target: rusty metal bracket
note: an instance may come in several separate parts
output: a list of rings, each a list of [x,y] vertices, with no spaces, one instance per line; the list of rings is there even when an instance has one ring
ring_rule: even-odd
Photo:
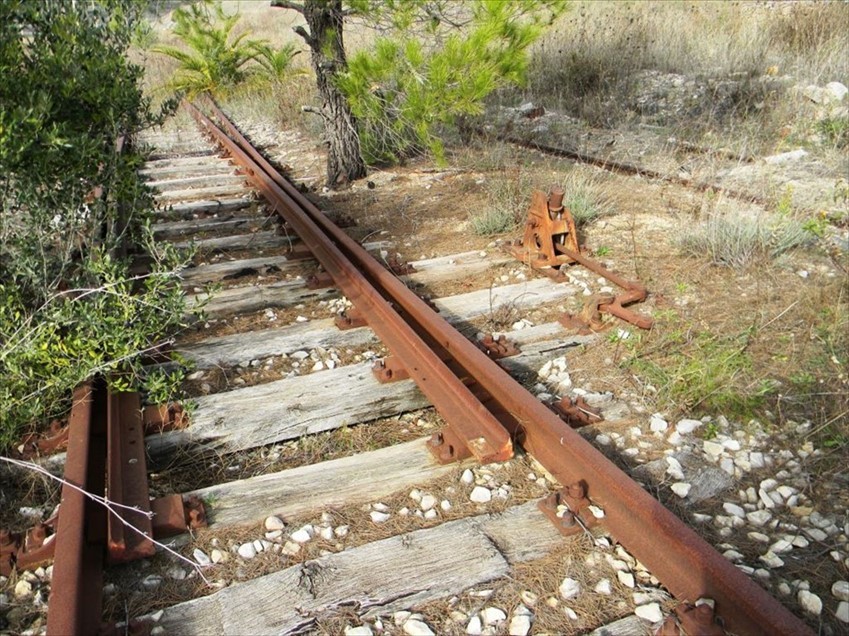
[[[586,494],[586,483],[580,480],[558,491],[553,492],[539,502],[538,507],[564,536],[570,536],[578,534],[598,524],[598,520],[589,509],[591,503]]]
[[[567,396],[549,405],[571,428],[578,428],[603,421],[603,418],[599,409],[590,406],[583,397],[578,397],[574,399]]]
[[[433,434],[427,444],[428,449],[440,464],[446,464],[464,460],[472,456],[472,454],[465,444],[460,438],[452,429],[450,425],[446,425],[442,430]]]
[[[366,326],[368,324],[362,312],[355,307],[352,307],[335,316],[335,324],[338,329],[343,331]]]
[[[492,333],[487,333],[480,339],[476,341],[477,346],[491,359],[495,360],[520,354],[521,350],[516,343],[510,340],[503,334],[495,338]]]
[[[399,259],[398,254],[390,254],[385,260],[386,265],[395,275],[400,276],[408,275],[417,271],[415,267],[411,263]]]
[[[389,356],[376,361],[373,366],[372,371],[378,381],[384,384],[409,379],[410,375],[404,366],[402,361],[395,356]]]
[[[27,460],[37,456],[40,456],[60,451],[67,447],[69,426],[57,420],[53,420],[46,432],[40,434],[36,433],[29,433],[23,436],[19,443],[15,445],[16,453],[19,458]]]
[[[675,616],[668,616],[656,633],[656,636],[725,636],[727,632],[724,628],[711,605],[705,603],[698,605],[684,603],[675,608]]]
[[[188,417],[183,408],[179,403],[170,403],[159,405],[148,405],[144,407],[143,414],[143,423],[145,435],[160,433],[185,428],[188,422]]]
[[[152,522],[153,530],[153,536],[158,539],[170,537],[185,532],[187,528],[196,529],[207,526],[207,520],[205,508],[201,499],[195,495],[184,500],[181,495],[173,494],[151,500],[151,510],[154,514]]]
[[[0,528],[0,575],[9,576],[13,570],[20,570],[33,569],[52,560],[55,552],[55,546],[56,516],[45,522],[39,523],[30,528],[24,533],[16,533],[6,529]]]
[[[318,271],[308,277],[306,281],[307,289],[314,290],[330,288],[334,287],[334,282],[331,276],[326,271]]]

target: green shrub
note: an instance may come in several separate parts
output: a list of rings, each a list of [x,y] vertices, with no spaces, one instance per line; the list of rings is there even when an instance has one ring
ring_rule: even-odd
[[[106,0],[72,3],[32,0],[0,3],[0,124],[0,404],[0,450],[30,425],[62,414],[73,386],[93,374],[113,372],[121,388],[141,385],[140,356],[179,328],[185,312],[179,282],[173,272],[183,261],[173,250],[162,251],[153,246],[147,226],[153,212],[153,197],[137,173],[143,158],[129,142],[120,149],[115,141],[157,121],[140,89],[141,68],[127,62],[126,51],[146,7],[136,0]],[[151,273],[142,278],[130,274],[129,259],[120,256],[124,244],[145,246],[155,258]]]

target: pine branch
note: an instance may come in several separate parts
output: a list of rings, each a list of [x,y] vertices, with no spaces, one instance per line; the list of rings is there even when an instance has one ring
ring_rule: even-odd
[[[318,49],[318,44],[314,37],[309,33],[300,25],[293,27],[293,31],[297,34],[304,39],[307,44],[311,49],[316,50]]]
[[[274,8],[280,8],[291,9],[296,11],[303,15],[304,13],[304,6],[296,2],[293,2],[289,0],[272,0],[270,6]]]

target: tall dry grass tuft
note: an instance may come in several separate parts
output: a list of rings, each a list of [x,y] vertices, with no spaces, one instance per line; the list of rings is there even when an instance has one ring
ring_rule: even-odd
[[[771,111],[789,83],[826,83],[832,81],[849,82],[849,2],[756,3],[744,2],[625,2],[617,3],[577,2],[572,10],[559,19],[536,47],[525,97],[601,126],[613,127],[655,114],[650,108],[661,102],[664,116],[651,122],[664,125],[713,126],[747,118],[779,125]],[[668,107],[676,88],[685,95],[676,109]]]

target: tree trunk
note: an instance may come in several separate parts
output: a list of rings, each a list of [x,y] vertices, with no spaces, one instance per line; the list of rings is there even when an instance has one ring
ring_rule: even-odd
[[[323,119],[328,143],[327,174],[328,186],[332,188],[366,176],[366,167],[362,157],[355,119],[345,98],[334,83],[337,74],[346,71],[347,65],[343,42],[343,26],[344,14],[341,0],[305,0],[302,11],[311,32],[307,33],[302,29],[296,29],[310,47],[312,55],[312,66],[316,76],[317,87],[322,103],[320,113]]]

